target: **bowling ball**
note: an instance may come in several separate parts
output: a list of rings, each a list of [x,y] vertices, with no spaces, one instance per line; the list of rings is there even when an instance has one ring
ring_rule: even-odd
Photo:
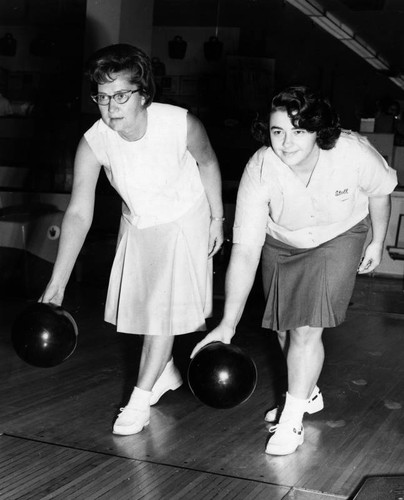
[[[63,308],[54,304],[48,303],[34,303],[22,311],[16,318],[12,326],[11,336],[12,344],[16,353],[22,360],[31,365],[38,367],[53,367],[65,361],[74,351],[76,347],[78,331],[77,326],[72,316]]]
[[[203,347],[192,359],[188,368],[188,384],[195,397],[204,404],[216,408],[225,409],[237,406],[248,400],[255,388],[257,381],[257,371],[254,361],[240,348],[234,345],[214,342]]]

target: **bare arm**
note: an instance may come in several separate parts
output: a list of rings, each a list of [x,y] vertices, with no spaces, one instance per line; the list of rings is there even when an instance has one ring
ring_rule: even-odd
[[[371,197],[369,199],[369,209],[372,228],[372,239],[371,241],[365,250],[364,256],[359,267],[358,272],[359,274],[370,273],[380,264],[382,258],[383,248],[391,212],[391,202],[390,195],[383,196]]]
[[[63,219],[58,251],[51,278],[39,301],[46,302],[53,302],[60,305],[63,300],[65,289],[77,258],[92,222],[95,194],[95,189],[101,166],[88,145],[86,140],[82,138],[77,149],[75,160],[73,189],[70,201]]]
[[[192,358],[197,351],[207,344],[214,341],[220,341],[226,343],[230,343],[243,312],[250,292],[252,288],[260,259],[262,246],[241,244],[235,243],[232,248],[230,261],[226,276],[225,289],[225,297],[224,315],[222,320],[219,325],[200,342],[196,345],[191,355]]]
[[[222,190],[220,169],[216,155],[211,145],[205,129],[199,119],[188,113],[187,118],[187,146],[189,151],[197,162],[202,183],[210,206],[212,218],[222,219],[223,215]],[[221,220],[216,220],[212,219],[210,231],[209,256],[212,257],[220,248],[223,243],[223,225]]]

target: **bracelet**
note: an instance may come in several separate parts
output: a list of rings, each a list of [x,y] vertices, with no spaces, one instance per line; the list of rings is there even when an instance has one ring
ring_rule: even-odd
[[[218,221],[225,222],[226,218],[225,220],[225,217],[211,217],[211,220],[214,221]]]

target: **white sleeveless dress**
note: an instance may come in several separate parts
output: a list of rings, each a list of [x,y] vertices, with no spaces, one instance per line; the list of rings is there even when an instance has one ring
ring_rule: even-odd
[[[115,258],[111,272],[105,311],[105,320],[116,325],[119,332],[154,335],[177,335],[206,329],[205,320],[212,312],[212,259],[208,259],[208,246],[210,219],[210,209],[199,174],[198,166],[186,147],[187,129],[186,110],[175,106],[154,103],[147,108],[148,116],[147,132],[139,141],[129,142],[124,140],[100,119],[84,134],[87,142],[104,168],[108,179],[123,199],[121,221]]]

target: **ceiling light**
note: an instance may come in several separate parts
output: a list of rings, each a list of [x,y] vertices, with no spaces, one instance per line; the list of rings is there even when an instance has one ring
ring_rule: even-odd
[[[312,16],[311,20],[337,39],[341,40],[345,39],[350,38],[349,34],[331,21],[331,20],[324,16]]]
[[[354,31],[348,26],[345,24],[338,18],[330,12],[327,11],[325,14],[327,18],[341,29],[351,37],[354,37],[355,35]]]
[[[316,15],[322,15],[323,13],[323,8],[316,2],[309,2],[305,0],[287,0],[289,4],[293,5],[294,6],[300,10],[300,11],[309,16]]]
[[[398,86],[404,89],[404,79],[401,77],[389,77],[390,80]]]
[[[376,57],[369,57],[371,58],[366,58],[366,61],[376,69],[379,70],[385,70],[385,71],[389,70],[389,66],[383,62],[380,58]]]
[[[315,0],[284,0],[295,7],[308,17],[317,25],[347,46],[351,50],[361,57],[373,67],[380,71],[389,71],[390,69],[388,62],[383,57],[378,55],[375,50],[371,47],[354,32],[351,28],[340,21],[337,16],[325,10],[324,7]],[[390,77],[390,80],[404,90],[404,74],[397,77]]]
[[[365,46],[358,42],[357,40],[353,39],[341,39],[341,42],[345,44],[347,46],[353,51],[363,58],[368,59],[366,58],[371,58],[376,56],[376,52],[371,48],[369,46]]]

